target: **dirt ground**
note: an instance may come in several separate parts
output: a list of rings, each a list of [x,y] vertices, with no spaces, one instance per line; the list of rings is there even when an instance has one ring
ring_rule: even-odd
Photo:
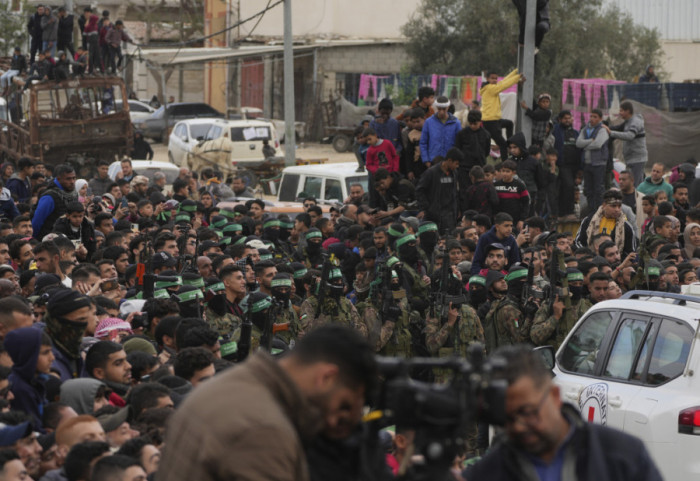
[[[297,158],[305,160],[312,160],[325,159],[329,162],[355,162],[355,157],[352,152],[337,153],[330,144],[322,144],[314,142],[309,143],[301,142],[297,147]],[[151,145],[154,151],[154,156],[153,160],[158,161],[168,162],[167,150],[167,146],[160,143],[152,143]],[[281,146],[284,150],[285,145]]]

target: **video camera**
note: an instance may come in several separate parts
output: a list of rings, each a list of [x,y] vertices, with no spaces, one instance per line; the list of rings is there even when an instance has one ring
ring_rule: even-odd
[[[415,479],[435,480],[446,479],[455,456],[464,447],[466,435],[477,420],[501,426],[505,423],[505,401],[507,382],[504,376],[495,376],[506,368],[505,361],[498,359],[485,360],[483,346],[476,343],[469,347],[467,360],[459,357],[443,358],[415,358],[408,360],[398,358],[378,357],[379,370],[384,379],[379,391],[377,410],[367,415],[371,418],[373,413],[381,412],[383,425],[395,424],[399,429],[415,430],[414,452],[424,455],[426,465],[416,468]],[[414,380],[409,374],[417,369],[446,369],[454,374],[449,384],[430,384]]]

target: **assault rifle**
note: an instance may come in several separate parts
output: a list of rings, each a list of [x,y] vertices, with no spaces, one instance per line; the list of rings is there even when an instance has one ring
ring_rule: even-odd
[[[440,273],[440,284],[438,290],[432,294],[433,315],[440,320],[443,325],[447,321],[450,305],[456,307],[468,302],[467,296],[462,292],[456,295],[451,295],[448,291],[448,285],[451,273],[451,267],[449,263],[449,254],[446,250],[442,255],[442,265]]]
[[[551,290],[549,300],[549,308],[551,313],[557,295],[564,303],[566,309],[571,309],[571,303],[568,281],[566,273],[566,267],[564,259],[564,253],[554,245],[550,262],[550,274],[549,278]],[[561,287],[557,287],[558,283]]]

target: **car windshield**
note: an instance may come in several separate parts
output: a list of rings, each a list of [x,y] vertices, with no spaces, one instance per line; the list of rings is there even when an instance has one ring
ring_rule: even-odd
[[[208,123],[206,124],[198,124],[190,125],[191,138],[197,139],[200,138],[204,138],[211,127],[213,125]]]
[[[270,139],[270,129],[266,126],[252,126],[250,127],[232,127],[230,133],[230,137],[232,141],[253,141]]]
[[[350,187],[354,184],[360,184],[365,192],[369,191],[368,190],[368,176],[358,176],[354,177],[350,177],[346,178],[346,191],[350,193]]]
[[[173,184],[174,180],[178,177],[179,173],[179,169],[169,169],[163,170],[156,167],[148,167],[142,168],[136,167],[134,169],[138,175],[142,175],[147,177],[151,181],[153,177],[156,172],[161,172],[165,174],[166,178],[166,184],[171,185]]]

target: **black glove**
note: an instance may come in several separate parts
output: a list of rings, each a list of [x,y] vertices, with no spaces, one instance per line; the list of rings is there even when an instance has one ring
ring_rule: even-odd
[[[386,309],[383,316],[383,322],[391,321],[392,322],[396,322],[399,318],[402,312],[401,308],[396,305],[392,305]]]

